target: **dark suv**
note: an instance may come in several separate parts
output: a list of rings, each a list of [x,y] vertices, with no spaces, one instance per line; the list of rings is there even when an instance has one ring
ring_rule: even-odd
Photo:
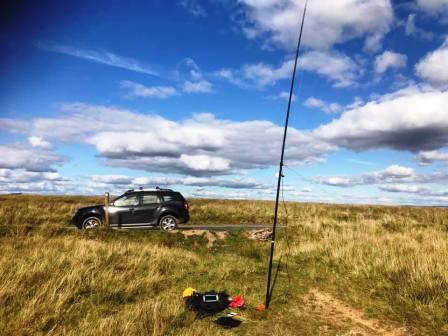
[[[171,230],[175,229],[178,223],[184,223],[189,220],[188,203],[181,194],[170,189],[162,189],[158,188],[154,190],[141,189],[129,190],[111,202],[108,209],[110,226],[114,228],[145,228],[158,226],[165,230]],[[78,209],[71,221],[80,229],[89,229],[100,225],[105,219],[105,205],[97,205]]]

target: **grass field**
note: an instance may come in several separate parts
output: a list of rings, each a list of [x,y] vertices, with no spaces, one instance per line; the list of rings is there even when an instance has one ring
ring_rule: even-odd
[[[287,203],[287,212],[281,207],[280,223],[288,223],[288,228],[279,230],[276,260],[282,259],[275,285],[271,308],[266,312],[256,312],[253,307],[264,301],[269,243],[250,240],[243,231],[232,231],[223,239],[216,239],[211,247],[207,242],[213,234],[185,236],[182,232],[94,230],[90,231],[68,230],[70,217],[78,206],[100,203],[102,198],[79,197],[0,196],[0,335],[222,335],[230,334],[253,335],[448,335],[448,209],[403,207],[357,206]],[[199,290],[225,290],[232,295],[242,294],[247,300],[248,308],[238,314],[245,321],[236,329],[226,330],[214,324],[214,318],[196,319],[193,313],[185,311],[181,295],[184,288],[191,286]],[[192,224],[263,224],[272,222],[273,203],[257,201],[190,200]]]

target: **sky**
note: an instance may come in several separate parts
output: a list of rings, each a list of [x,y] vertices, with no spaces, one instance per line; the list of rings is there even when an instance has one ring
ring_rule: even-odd
[[[0,16],[0,193],[90,194],[99,195],[107,191],[117,195],[130,188],[171,187],[189,197],[254,199],[274,199],[282,137],[300,21],[304,5],[304,0],[257,0],[47,1],[3,1]],[[309,0],[303,33],[285,153],[284,198],[295,201],[374,204],[447,205],[448,194],[448,0],[420,0],[400,1],[378,0]]]

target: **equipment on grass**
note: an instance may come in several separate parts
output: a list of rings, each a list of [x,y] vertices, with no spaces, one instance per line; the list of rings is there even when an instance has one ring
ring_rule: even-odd
[[[192,295],[184,298],[187,307],[191,310],[195,311],[198,317],[201,318],[214,315],[226,309],[229,305],[232,300],[228,294],[224,292],[219,292],[211,291],[204,293],[200,293],[195,291]]]
[[[184,298],[192,296],[195,292],[198,292],[193,288],[189,287],[184,290],[182,295],[183,297]]]
[[[259,304],[255,309],[255,310],[260,311],[264,311],[266,310],[266,306],[263,304]]]
[[[240,308],[244,307],[245,303],[245,301],[243,297],[239,295],[235,297],[234,297],[232,301],[229,305],[230,308]]]

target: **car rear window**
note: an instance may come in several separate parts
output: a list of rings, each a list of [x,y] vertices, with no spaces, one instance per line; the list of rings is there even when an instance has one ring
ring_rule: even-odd
[[[162,195],[164,202],[175,201],[184,201],[184,199],[181,194],[177,193],[172,193],[174,194],[168,194]]]

